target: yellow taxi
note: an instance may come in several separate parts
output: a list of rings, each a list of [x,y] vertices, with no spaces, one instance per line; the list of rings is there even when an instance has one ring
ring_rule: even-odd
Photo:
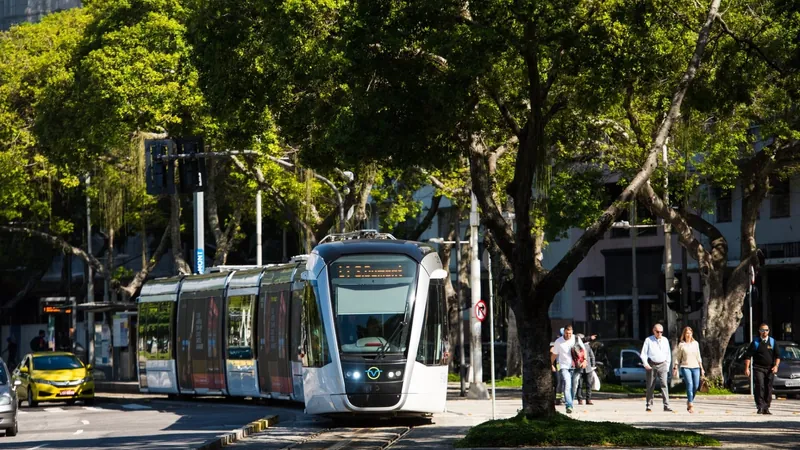
[[[73,353],[63,352],[37,352],[26,355],[14,372],[13,379],[21,382],[16,389],[18,402],[26,401],[28,407],[35,407],[40,402],[66,402],[71,404],[80,399],[87,405],[93,405],[95,396],[95,387],[94,380],[91,374],[91,364],[85,366]]]

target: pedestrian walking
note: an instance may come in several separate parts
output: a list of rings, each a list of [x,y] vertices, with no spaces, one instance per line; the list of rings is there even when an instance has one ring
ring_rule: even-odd
[[[555,399],[554,403],[556,407],[562,404],[564,396],[563,387],[563,383],[561,379],[559,371],[558,363],[557,360],[555,365],[556,370],[551,372],[552,376],[552,383],[555,394]],[[551,342],[549,352],[552,353],[554,346],[554,342]]]
[[[4,351],[7,355],[6,361],[9,368],[11,370],[16,367],[18,351],[18,346],[15,335],[11,334],[7,339],[7,345]]]
[[[754,396],[757,407],[757,413],[770,415],[772,414],[769,409],[771,405],[773,386],[773,379],[778,370],[780,362],[780,354],[778,346],[773,338],[769,336],[770,329],[767,324],[763,323],[759,327],[759,335],[748,347],[745,353],[745,375],[750,377],[750,357],[753,361]]]
[[[671,363],[671,352],[669,342],[667,338],[663,336],[663,326],[657,323],[653,328],[653,335],[645,339],[640,355],[643,365],[646,370],[646,411],[651,412],[653,403],[655,383],[658,381],[663,400],[663,409],[667,412],[672,412],[669,402],[668,381],[668,374]]]
[[[556,361],[559,365],[558,371],[564,383],[564,398],[567,414],[572,413],[573,407],[573,401],[578,376],[576,369],[584,368],[586,365],[584,344],[574,336],[572,326],[570,325],[564,327],[564,334],[554,342],[554,346],[551,352],[551,371],[556,372]]]
[[[47,342],[45,338],[45,330],[40,330],[38,335],[31,340],[30,345],[32,352],[39,352],[48,350]]]
[[[677,355],[673,370],[673,376],[677,378],[679,369],[684,383],[686,387],[687,397],[687,412],[694,413],[693,403],[697,392],[700,386],[701,376],[705,376],[698,342],[693,337],[693,328],[686,326],[682,332],[678,346]]]
[[[576,334],[577,339],[584,342],[584,344],[586,355],[586,364],[584,368],[576,369],[578,373],[578,381],[577,394],[578,404],[594,405],[591,399],[593,380],[593,373],[596,368],[596,360],[593,351],[589,345],[585,343],[584,334]]]

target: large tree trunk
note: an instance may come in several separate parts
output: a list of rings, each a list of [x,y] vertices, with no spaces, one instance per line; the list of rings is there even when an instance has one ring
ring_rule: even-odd
[[[523,410],[526,416],[533,417],[552,416],[555,412],[549,344],[551,336],[551,328],[549,322],[547,307],[544,302],[524,298],[514,312],[516,316],[522,352],[523,388],[522,396]],[[519,309],[534,309],[528,312]]]
[[[184,275],[188,275],[192,273],[192,269],[186,261],[184,255],[180,235],[180,197],[176,194],[172,194],[170,197],[171,204],[170,233],[170,238],[174,264],[178,274]]]

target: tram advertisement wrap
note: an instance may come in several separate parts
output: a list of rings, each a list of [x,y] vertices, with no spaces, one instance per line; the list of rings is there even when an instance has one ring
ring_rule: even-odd
[[[208,297],[187,299],[180,304],[178,326],[181,345],[181,351],[178,356],[180,363],[179,383],[182,389],[206,390],[225,390],[223,357],[222,350],[223,341],[219,338],[222,334],[221,311],[221,295]]]

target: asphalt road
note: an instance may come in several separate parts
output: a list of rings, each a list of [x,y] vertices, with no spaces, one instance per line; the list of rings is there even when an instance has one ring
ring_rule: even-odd
[[[44,404],[34,408],[22,408],[19,413],[19,434],[15,437],[0,437],[0,449],[166,449],[195,448],[210,439],[268,415],[270,408],[248,402],[233,404],[210,399],[205,401],[181,402],[165,400],[111,403],[99,401],[92,408],[78,404],[70,407],[65,404]]]

